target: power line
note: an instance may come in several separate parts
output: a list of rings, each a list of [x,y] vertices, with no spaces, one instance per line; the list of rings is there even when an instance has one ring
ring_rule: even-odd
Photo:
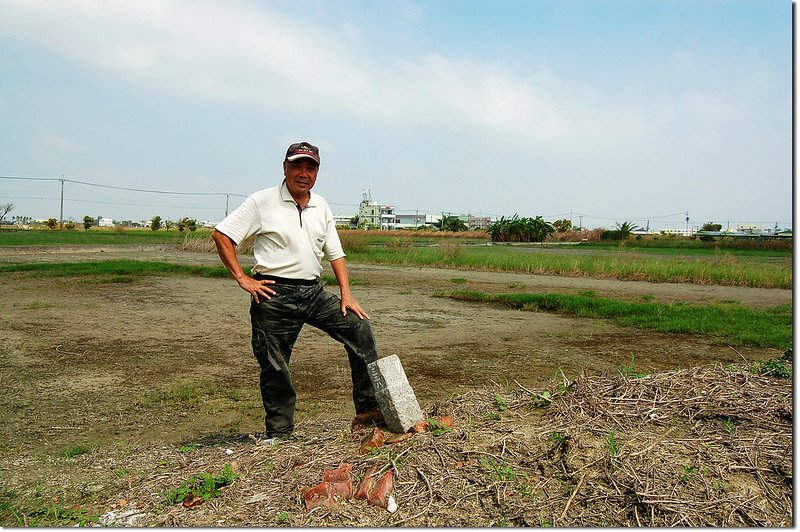
[[[194,205],[190,206],[184,205],[165,205],[153,204],[131,203],[113,202],[97,200],[85,200],[65,198],[65,202],[75,203],[98,204],[111,205],[126,206],[145,207],[168,208],[184,209],[203,210],[220,210],[216,207],[201,207]]]
[[[10,176],[0,176],[0,179],[23,180],[33,180],[56,181],[60,181],[63,179],[59,178],[36,177],[30,177]]]
[[[198,192],[172,191],[116,186],[71,179],[65,177],[23,176],[0,176],[0,179],[30,181],[58,181],[62,183],[69,183],[100,188],[143,193],[185,196],[219,196],[247,198],[248,195],[226,192]],[[657,220],[686,215],[686,211],[670,214],[653,216],[631,217],[606,217],[572,211],[568,213],[541,216],[547,219],[567,216],[609,221],[628,220],[634,221],[649,220]],[[439,214],[452,211],[449,209],[440,209],[436,210],[416,208],[412,209],[393,208],[396,213],[401,212],[431,214]],[[141,204],[131,203],[119,203],[99,201],[81,200],[65,198],[65,201],[130,206],[146,206]],[[739,224],[743,223],[760,224],[772,224],[791,225],[791,222],[780,221],[758,222],[747,221],[743,222],[725,220],[729,223]],[[204,208],[192,206],[147,205],[152,207],[167,208],[192,208],[206,210],[216,210],[212,208]],[[358,204],[328,202],[328,204],[343,207],[359,207]],[[23,199],[52,200],[59,198],[31,197],[14,197],[8,199]],[[498,219],[501,215],[479,211],[476,215],[483,215]],[[226,202],[226,215],[227,213],[227,200]]]
[[[67,182],[103,188],[137,192],[158,194],[177,195],[209,196],[219,196],[227,194],[223,192],[189,192],[167,191],[154,190],[123,187],[108,185],[65,179],[66,183]]]
[[[193,192],[167,191],[135,188],[101,184],[64,178],[29,177],[15,176],[0,176],[0,179],[27,180],[33,180],[58,181],[102,188],[137,192],[148,193],[174,195],[209,196],[236,195],[236,194],[221,192]]]

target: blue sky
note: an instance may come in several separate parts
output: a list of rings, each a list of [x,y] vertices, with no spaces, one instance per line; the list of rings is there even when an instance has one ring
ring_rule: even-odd
[[[0,176],[61,178],[114,187],[215,194],[191,196],[133,192],[66,182],[64,215],[79,220],[86,214],[120,219],[179,218],[219,221],[228,192],[231,210],[250,192],[280,183],[282,158],[288,143],[305,139],[321,147],[322,166],[315,191],[327,198],[336,213],[355,213],[363,191],[403,212],[441,212],[569,218],[590,227],[610,227],[627,219],[653,228],[684,227],[686,210],[692,226],[709,222],[789,227],[792,220],[792,67],[791,4],[788,0],[422,1],[71,1],[49,2],[1,0],[0,12]],[[58,218],[59,182],[0,179],[0,204],[15,203],[13,214]]]

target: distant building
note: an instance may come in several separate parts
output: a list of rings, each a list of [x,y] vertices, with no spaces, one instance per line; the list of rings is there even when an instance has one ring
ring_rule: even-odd
[[[489,217],[474,216],[470,213],[467,217],[467,225],[470,230],[487,230],[491,222]]]
[[[762,233],[762,226],[755,224],[742,224],[737,227],[737,232],[744,233]]]
[[[383,205],[379,204],[372,199],[370,191],[366,190],[362,192],[362,200],[359,205],[358,224],[359,228],[389,230],[396,229],[398,222],[394,211],[394,207],[390,205]]]
[[[366,191],[362,191],[362,200],[359,206],[359,215],[358,227],[362,229],[375,228],[380,227],[381,213],[381,207],[374,201],[372,199],[370,191],[364,190]]]
[[[396,229],[416,229],[426,225],[426,214],[398,214],[395,216],[396,220]]]
[[[110,218],[100,217],[98,221],[98,226],[101,227],[114,227],[114,220]]]
[[[363,190],[362,199],[359,206],[358,221],[358,227],[362,229],[379,229],[383,230],[406,229],[416,229],[424,226],[435,227],[441,224],[443,214],[427,214],[418,212],[413,214],[399,214],[395,212],[395,207],[391,205],[380,204],[372,199],[370,190]],[[452,215],[463,221],[470,230],[486,230],[491,223],[490,217],[468,215]],[[350,221],[344,219],[343,215],[335,216],[337,225],[343,225]]]
[[[345,226],[350,227],[350,221],[357,215],[353,214],[335,214],[335,212],[333,216],[334,218],[334,222],[337,227]]]
[[[684,229],[674,228],[668,228],[660,230],[661,234],[669,235],[684,236],[691,236],[693,233],[693,228],[687,229],[689,230]]]
[[[391,230],[396,229],[397,224],[397,220],[394,212],[394,208],[390,205],[380,205],[380,230]]]

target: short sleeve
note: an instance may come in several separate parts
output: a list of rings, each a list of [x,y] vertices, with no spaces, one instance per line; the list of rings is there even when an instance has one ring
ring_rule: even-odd
[[[253,196],[249,196],[241,205],[215,226],[215,229],[232,239],[236,245],[240,244],[243,240],[259,231],[261,223],[261,219],[256,202]]]

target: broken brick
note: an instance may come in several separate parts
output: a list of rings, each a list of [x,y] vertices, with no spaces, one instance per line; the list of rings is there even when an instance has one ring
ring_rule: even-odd
[[[360,454],[367,454],[384,445],[385,435],[383,431],[376,426],[369,435],[362,440],[360,447]]]
[[[409,432],[416,433],[421,433],[426,432],[430,430],[430,421],[438,422],[439,424],[443,425],[448,428],[453,428],[454,424],[452,417],[448,415],[443,415],[445,416],[431,418],[427,421],[423,421],[414,425],[414,426],[409,429]]]
[[[408,431],[416,433],[422,433],[427,431],[429,426],[429,424],[427,421],[423,421],[416,424]]]
[[[193,493],[189,493],[182,502],[182,505],[187,508],[192,508],[200,505],[204,503],[205,499]]]
[[[354,497],[357,499],[367,499],[370,491],[375,483],[379,469],[378,465],[374,465],[368,468],[362,480],[359,484],[355,492]]]
[[[448,415],[445,415],[435,419],[445,425],[446,427],[451,428],[454,426],[452,417]]]
[[[376,409],[371,411],[356,415],[352,421],[351,426],[351,432],[367,429],[385,421],[384,417],[381,411]]]
[[[331,489],[331,484],[328,482],[323,482],[309,489],[308,489],[303,492],[303,497],[307,511],[317,507],[333,507],[335,504],[334,494]]]
[[[330,485],[330,490],[334,497],[338,496],[342,496],[348,499],[352,497],[353,491],[353,483],[350,475],[353,466],[348,463],[342,463],[335,469],[327,469],[323,471],[323,482],[328,482]]]
[[[350,473],[353,467],[350,463],[342,463],[335,469],[325,469],[323,472],[323,481],[328,482],[341,482],[346,480],[350,480]]]
[[[392,494],[393,488],[393,473],[390,468],[379,480],[376,481],[369,494],[367,499],[369,504],[386,508],[388,507],[389,499]]]
[[[397,443],[413,437],[413,433],[404,433],[402,434],[391,434],[386,437],[384,441],[384,444],[388,445]]]
[[[332,493],[335,498],[339,497],[343,497],[347,499],[352,498],[353,492],[353,485],[352,480],[348,478],[346,481],[336,482],[330,482],[330,489]]]

